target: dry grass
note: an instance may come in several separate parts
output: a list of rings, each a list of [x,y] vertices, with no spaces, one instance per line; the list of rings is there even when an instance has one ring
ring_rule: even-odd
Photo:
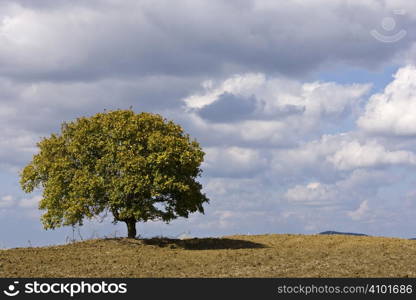
[[[390,238],[345,236],[337,235],[328,236],[310,235],[260,235],[256,236],[234,236],[218,239],[199,239],[181,240],[159,239],[136,240],[130,239],[107,239],[93,240],[65,245],[39,248],[18,248],[0,251],[0,277],[416,277],[416,241]]]

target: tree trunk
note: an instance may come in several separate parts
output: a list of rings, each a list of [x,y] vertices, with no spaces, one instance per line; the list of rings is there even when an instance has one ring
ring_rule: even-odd
[[[136,232],[136,220],[134,219],[128,219],[130,220],[126,220],[125,222],[127,226],[128,236],[128,238],[135,238],[137,233]]]

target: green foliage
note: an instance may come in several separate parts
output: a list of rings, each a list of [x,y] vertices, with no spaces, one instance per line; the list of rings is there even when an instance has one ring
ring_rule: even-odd
[[[43,189],[43,195],[39,208],[46,211],[42,217],[42,223],[47,230],[66,225],[82,225],[84,217],[91,218],[103,213],[112,213],[115,222],[162,220],[167,222],[178,217],[188,217],[189,213],[197,211],[204,213],[203,204],[209,201],[201,191],[202,185],[195,180],[201,173],[200,165],[203,161],[204,153],[198,143],[187,135],[180,126],[155,114],[145,113],[136,114],[131,110],[117,110],[97,114],[91,117],[82,117],[70,123],[63,123],[60,134],[53,134],[47,138],[43,138],[37,145],[40,150],[20,174],[20,182],[24,191],[28,193],[39,187]]]

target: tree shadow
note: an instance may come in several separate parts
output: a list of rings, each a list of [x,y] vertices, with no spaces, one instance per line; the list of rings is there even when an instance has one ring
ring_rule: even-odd
[[[143,244],[148,245],[152,245],[162,247],[176,248],[180,248],[188,250],[209,250],[232,249],[245,249],[266,248],[266,246],[262,244],[249,241],[243,240],[224,238],[202,238],[182,239],[184,240],[176,239],[171,239],[161,237],[163,238],[155,238],[145,239],[141,240]]]

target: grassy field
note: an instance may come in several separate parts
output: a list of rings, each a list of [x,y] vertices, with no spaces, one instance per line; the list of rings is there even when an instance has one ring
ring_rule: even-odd
[[[32,248],[18,248],[0,251],[0,277],[416,277],[416,241],[390,238],[331,235],[255,235],[251,236],[232,236],[221,238],[212,238],[181,240],[163,239],[159,238],[139,240],[129,239],[107,239],[91,240],[59,246]]]

